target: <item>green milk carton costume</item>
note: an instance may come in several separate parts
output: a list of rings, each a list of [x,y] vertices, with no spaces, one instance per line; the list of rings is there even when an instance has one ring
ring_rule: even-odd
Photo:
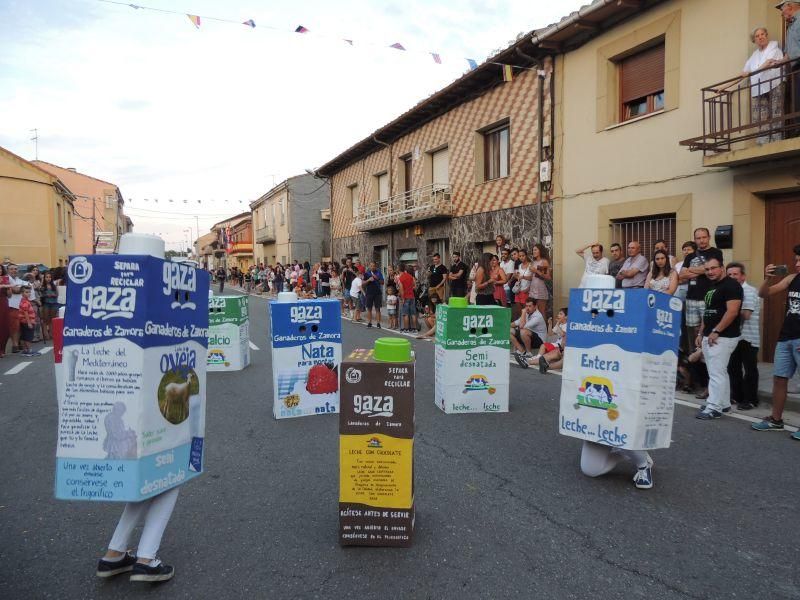
[[[435,375],[435,404],[446,413],[509,412],[510,349],[510,332],[511,314],[508,308],[489,306],[469,306],[465,299],[453,297],[447,305],[437,307],[436,322]]]
[[[250,350],[248,300],[248,296],[213,296],[208,298],[209,306],[209,333],[207,363],[207,371],[233,371],[245,369],[250,363]]]

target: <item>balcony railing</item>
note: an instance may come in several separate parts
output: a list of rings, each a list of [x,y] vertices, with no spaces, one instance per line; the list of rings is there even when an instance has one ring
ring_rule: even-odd
[[[792,65],[789,59],[758,70],[746,76],[737,76],[709,86],[702,89],[703,135],[681,141],[681,145],[688,146],[691,151],[703,151],[704,156],[711,156],[760,146],[800,135],[800,99],[791,100],[791,91],[796,77],[800,77],[800,67]],[[769,153],[761,152],[758,154],[772,157]]]
[[[355,227],[360,231],[366,231],[382,229],[438,218],[450,218],[453,214],[450,184],[437,183],[418,188],[375,202],[360,207],[359,212],[354,223]]]
[[[267,226],[260,228],[256,229],[255,236],[255,243],[265,243],[274,242],[276,238],[274,228],[271,226]]]
[[[253,253],[253,246],[251,242],[241,241],[235,242],[230,242],[228,248],[228,253],[233,255],[238,254],[244,254],[249,255]]]

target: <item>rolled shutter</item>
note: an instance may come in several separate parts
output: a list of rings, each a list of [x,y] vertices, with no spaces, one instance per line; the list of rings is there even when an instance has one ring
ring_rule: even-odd
[[[622,103],[626,103],[664,90],[664,62],[665,46],[661,44],[624,59],[620,64],[620,87]]]

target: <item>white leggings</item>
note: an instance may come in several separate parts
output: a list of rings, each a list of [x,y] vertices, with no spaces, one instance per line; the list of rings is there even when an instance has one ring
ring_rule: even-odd
[[[144,525],[136,554],[138,558],[152,559],[156,558],[163,534],[171,516],[178,497],[179,488],[177,487],[144,501],[127,503],[109,545],[109,549],[120,552],[125,552],[130,548],[129,541],[135,527],[144,518]]]
[[[611,471],[623,460],[629,460],[638,468],[646,467],[649,455],[646,451],[618,449],[584,440],[581,455],[581,469],[584,474],[590,477],[595,477],[603,475]]]

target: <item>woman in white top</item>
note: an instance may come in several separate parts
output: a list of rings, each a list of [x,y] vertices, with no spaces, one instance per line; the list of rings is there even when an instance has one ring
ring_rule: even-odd
[[[769,69],[750,75],[755,71],[769,67],[783,60],[783,53],[776,41],[770,41],[767,29],[763,27],[758,27],[751,33],[751,39],[757,47],[745,64],[742,77],[750,77],[751,101],[751,115],[752,123],[761,123],[759,131],[765,132],[773,128],[778,128],[783,124],[779,119],[783,114],[784,86],[780,68]],[[758,137],[757,143],[762,144],[782,139],[781,132]]]
[[[677,272],[671,267],[668,254],[663,250],[657,250],[654,254],[652,270],[647,276],[645,283],[645,288],[673,295],[678,286]]]

